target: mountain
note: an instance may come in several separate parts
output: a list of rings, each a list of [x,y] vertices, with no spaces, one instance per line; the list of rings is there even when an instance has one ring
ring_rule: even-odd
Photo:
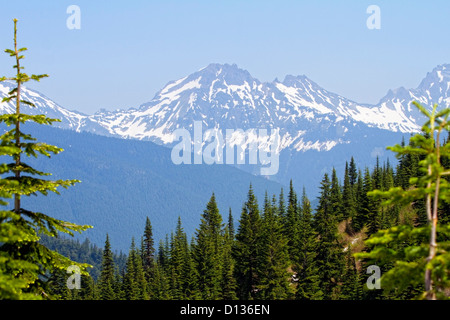
[[[174,131],[185,127],[192,136],[195,122],[201,122],[203,130],[213,129],[217,132],[224,132],[228,129],[234,129],[233,141],[245,141],[246,130],[253,129],[277,130],[280,136],[277,152],[280,160],[277,174],[267,178],[286,184],[291,179],[295,179],[298,187],[310,185],[310,181],[319,181],[318,176],[334,167],[342,167],[351,155],[361,159],[361,165],[372,165],[377,156],[389,156],[384,151],[386,146],[400,142],[403,137],[420,129],[423,118],[411,104],[414,99],[431,109],[433,103],[438,103],[443,107],[449,107],[450,65],[440,65],[427,74],[418,87],[414,89],[401,88],[389,91],[376,105],[361,104],[325,89],[304,75],[297,76],[287,75],[283,81],[262,82],[236,65],[213,63],[183,78],[170,82],[154,95],[152,100],[132,109],[111,111],[101,110],[92,116],[67,110],[38,92],[27,88],[23,90],[24,97],[36,104],[36,108],[23,107],[25,112],[45,114],[63,120],[55,126],[80,132],[85,131],[107,136],[150,141],[172,148],[178,142],[174,140]],[[261,174],[260,165],[245,164],[234,164],[241,169],[254,174]],[[13,86],[3,82],[0,86],[0,96],[4,97]],[[2,103],[0,107],[0,112],[11,112],[15,106]],[[317,185],[312,184],[309,189],[315,190]],[[259,136],[256,141],[264,142]]]
[[[450,64],[444,64],[436,67],[430,72],[427,73],[426,77],[422,80],[417,88],[413,89],[406,89],[403,87],[393,90],[389,90],[386,96],[382,98],[378,104],[380,110],[393,109],[407,116],[410,121],[419,125],[423,123],[424,117],[415,107],[411,105],[411,101],[417,101],[430,110],[431,110],[434,104],[438,104],[440,108],[449,107],[450,105]]]
[[[212,64],[183,78],[170,82],[154,96],[152,100],[143,104],[138,108],[112,111],[102,110],[93,115],[88,116],[75,111],[68,111],[43,95],[31,89],[24,89],[24,96],[36,104],[37,108],[26,112],[43,113],[63,120],[59,127],[105,135],[153,141],[160,144],[169,145],[173,143],[173,131],[178,128],[192,128],[194,121],[202,121],[206,128],[240,128],[244,130],[251,128],[282,128],[282,149],[287,148],[303,151],[312,149],[319,150],[328,150],[340,143],[347,143],[342,137],[329,136],[328,139],[315,139],[315,135],[307,135],[312,131],[329,131],[330,127],[343,131],[343,135],[356,124],[362,124],[370,127],[405,133],[417,131],[420,127],[410,104],[412,100],[419,99],[427,105],[431,102],[443,102],[448,104],[449,65],[439,66],[426,76],[418,88],[408,90],[401,88],[390,92],[376,105],[363,105],[326,90],[304,75],[300,76],[287,75],[282,82],[275,80],[269,83],[264,83],[252,77],[248,71],[239,68],[234,64]],[[3,98],[12,87],[4,82],[0,87],[0,93]],[[7,112],[12,109],[13,105],[2,104],[0,111]]]
[[[281,150],[286,148],[302,151],[312,150],[327,151],[339,144],[348,142],[345,138],[347,131],[357,124],[363,124],[369,127],[384,129],[394,132],[413,132],[419,129],[417,123],[409,118],[405,112],[389,105],[371,106],[362,105],[326,90],[305,76],[286,76],[282,82],[276,80],[270,83],[263,83],[235,65],[210,64],[210,65],[186,77],[170,82],[150,101],[135,109],[116,111],[103,111],[91,116],[90,120],[97,123],[108,131],[110,135],[153,141],[160,144],[171,145],[173,141],[173,130],[180,128],[192,129],[193,121],[202,121],[205,128],[240,128],[244,130],[251,128],[280,128],[281,140]],[[342,136],[328,135],[326,139],[317,139],[317,131],[325,133],[331,130],[342,131]]]
[[[25,106],[25,112],[46,114],[62,120],[58,127],[81,131],[87,131],[103,135],[152,141],[164,145],[173,145],[174,141],[173,131],[179,128],[192,129],[194,121],[202,121],[205,129],[210,128],[224,129],[229,128],[280,128],[281,140],[281,149],[289,148],[298,151],[316,150],[327,151],[339,144],[350,142],[345,138],[347,132],[357,125],[405,133],[419,131],[422,118],[410,104],[415,99],[431,109],[433,102],[447,107],[450,103],[450,65],[441,65],[429,72],[416,89],[406,89],[402,87],[388,92],[377,105],[360,104],[337,94],[328,91],[304,75],[298,76],[287,75],[282,82],[276,79],[272,82],[262,82],[251,76],[249,72],[238,67],[234,64],[211,64],[206,67],[178,80],[169,82],[166,86],[156,93],[153,99],[137,108],[111,111],[101,110],[93,115],[86,115],[79,112],[66,110],[39,92],[27,88],[23,90],[24,97],[36,104],[37,108],[32,109]],[[317,139],[317,132],[329,132],[334,129],[341,132],[341,135],[328,135],[326,139]],[[0,85],[0,96],[5,97],[7,92],[12,89],[12,85],[4,82]],[[8,104],[2,103],[0,107],[0,112],[10,112],[14,107],[12,103]]]
[[[175,230],[178,217],[182,219],[183,227],[189,236],[193,235],[200,222],[200,217],[214,191],[219,209],[226,222],[230,208],[237,223],[251,183],[261,204],[265,193],[278,195],[283,186],[275,182],[242,171],[231,166],[211,165],[176,165],[171,162],[169,149],[150,142],[106,137],[85,132],[76,132],[52,127],[27,124],[22,130],[30,133],[40,141],[56,145],[65,151],[49,159],[45,157],[29,158],[25,162],[43,171],[52,173],[52,179],[80,179],[80,183],[66,190],[61,189],[61,195],[49,194],[48,196],[24,197],[22,201],[23,207],[48,214],[54,217],[76,223],[91,225],[95,228],[83,232],[80,238],[87,237],[98,246],[103,247],[108,232],[113,247],[128,252],[132,236],[138,244],[144,230],[146,216],[150,218],[156,243]]]

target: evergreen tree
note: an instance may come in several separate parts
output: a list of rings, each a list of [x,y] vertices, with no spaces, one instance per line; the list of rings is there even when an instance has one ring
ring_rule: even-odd
[[[151,223],[149,218],[147,216],[146,221],[145,228],[144,232],[143,243],[141,251],[142,255],[142,260],[143,268],[147,284],[152,288],[149,292],[153,291],[152,283],[154,283],[155,273],[155,252],[153,236],[152,227]]]
[[[443,177],[449,174],[449,169],[442,166],[441,159],[443,155],[449,157],[450,144],[441,145],[441,134],[449,130],[449,123],[450,109],[446,108],[438,112],[436,103],[431,112],[416,102],[412,102],[427,119],[422,128],[423,133],[414,135],[410,140],[409,146],[399,145],[388,147],[403,159],[423,158],[417,164],[421,170],[412,170],[408,185],[392,188],[387,191],[377,190],[371,191],[370,196],[379,199],[384,199],[383,205],[388,206],[395,204],[405,206],[409,206],[420,200],[425,201],[425,210],[428,224],[416,226],[405,224],[385,230],[381,230],[371,236],[365,243],[370,247],[371,251],[358,254],[357,257],[368,262],[375,261],[393,265],[390,270],[382,274],[381,284],[386,291],[392,290],[398,293],[402,291],[410,292],[422,285],[424,289],[420,298],[433,300],[439,298],[448,299],[447,289],[450,285],[449,271],[450,267],[450,255],[446,249],[450,247],[449,236],[449,225],[440,225],[438,211],[442,201],[449,203],[450,199],[449,193],[450,187]]]
[[[344,273],[342,279],[343,279],[342,288],[340,296],[340,299],[345,300],[358,300],[362,299],[362,289],[361,282],[358,270],[357,271],[356,263],[355,259],[352,254],[352,250],[351,246],[347,246],[345,254],[345,263],[346,261]]]
[[[346,162],[345,168],[343,188],[342,197],[342,218],[345,220],[350,219],[354,219],[356,215],[356,202],[355,191],[354,185],[352,185],[349,172],[348,163]]]
[[[169,300],[173,298],[170,294],[170,285],[168,277],[165,271],[161,265],[157,264],[156,263],[155,270],[154,281],[152,294],[153,294],[151,298],[157,300]]]
[[[218,209],[214,194],[213,193],[202,216],[200,226],[196,233],[196,241],[193,247],[193,257],[196,269],[196,273],[198,280],[198,288],[204,300],[209,299],[216,300],[221,298],[222,271],[224,238],[223,232],[222,219]]]
[[[148,300],[147,284],[144,273],[142,264],[142,260],[139,252],[136,248],[134,239],[133,237],[130,249],[126,266],[126,272],[124,276],[124,286],[125,296],[127,300]]]
[[[260,266],[261,244],[261,220],[257,200],[253,192],[251,184],[247,199],[243,207],[236,236],[236,240],[233,250],[233,255],[236,261],[235,274],[236,280],[239,285],[237,292],[238,298],[242,300],[248,300],[256,298],[259,290],[261,264]]]
[[[353,157],[351,157],[351,160],[349,165],[348,172],[350,183],[351,186],[356,187],[358,174],[356,165],[355,161]]]
[[[281,218],[278,214],[276,206],[269,201],[268,196],[266,191],[264,206],[264,210],[262,220],[262,228],[261,232],[262,242],[261,257],[262,259],[261,264],[262,268],[259,288],[260,290],[258,298],[273,300],[290,298],[291,292],[288,281],[289,277],[287,270],[290,264],[288,249],[288,241],[283,232]]]
[[[319,300],[322,298],[323,294],[320,288],[319,276],[320,276],[316,258],[317,256],[317,245],[318,236],[313,227],[313,217],[310,203],[305,191],[303,189],[301,216],[299,226],[299,254],[298,263],[295,267],[297,284],[296,293],[296,299],[307,300]]]
[[[103,300],[115,300],[116,296],[114,291],[115,281],[115,266],[108,233],[106,236],[105,246],[103,252],[101,271],[99,282],[98,282],[100,298]]]
[[[299,213],[298,200],[297,195],[294,189],[292,179],[290,182],[290,188],[288,198],[287,210],[284,221],[283,229],[286,239],[288,239],[288,246],[289,254],[291,261],[295,263],[298,255],[297,249],[298,239],[298,233]]]
[[[170,252],[169,271],[168,275],[170,280],[171,296],[176,300],[192,299],[196,295],[195,285],[196,287],[193,260],[190,252],[186,234],[183,229],[180,216],[179,216],[175,233],[171,238],[170,245]]]
[[[343,208],[342,197],[341,188],[338,180],[337,175],[335,168],[333,168],[330,189],[330,200],[329,198],[331,208],[330,208],[333,215],[334,215],[337,222],[341,221],[343,218]]]
[[[284,192],[282,187],[280,193],[279,197],[278,208],[279,215],[281,218],[281,219],[283,226],[286,226],[286,210],[285,205]]]
[[[22,131],[22,125],[31,122],[48,125],[60,120],[48,118],[44,115],[29,115],[21,113],[21,104],[35,106],[28,101],[23,100],[21,95],[22,85],[31,80],[39,81],[48,75],[28,75],[23,72],[24,67],[20,65],[26,48],[18,48],[17,41],[17,19],[14,19],[14,49],[5,49],[6,53],[15,58],[14,68],[16,72],[15,77],[0,77],[0,81],[13,81],[16,85],[1,102],[15,102],[15,114],[0,114],[0,122],[10,129],[4,128],[3,133],[0,137],[0,155],[12,158],[12,163],[0,165],[0,198],[12,199],[13,209],[0,211],[0,299],[38,299],[49,296],[47,280],[49,275],[59,270],[65,270],[70,266],[75,265],[79,267],[83,275],[88,275],[86,269],[90,265],[77,263],[46,247],[38,241],[41,235],[57,237],[60,232],[71,234],[86,230],[90,226],[81,226],[68,222],[59,220],[42,213],[29,210],[22,207],[21,199],[25,196],[41,194],[46,196],[50,191],[59,194],[58,187],[67,188],[80,181],[77,180],[46,180],[39,177],[52,175],[33,168],[24,162],[24,156],[30,157],[47,156],[60,153],[62,149],[45,143],[39,142],[29,134]],[[7,201],[0,200],[0,205],[8,205]]]
[[[320,287],[324,294],[324,299],[337,299],[337,295],[339,291],[338,284],[342,276],[343,267],[342,248],[339,242],[337,226],[337,218],[334,211],[334,207],[331,201],[331,184],[326,173],[321,183],[321,192],[319,200],[319,205],[315,217],[315,226],[319,236],[317,250],[317,260],[320,278]]]
[[[235,230],[234,221],[231,209],[230,207],[229,209],[228,223],[227,225],[229,237],[233,242],[235,235]]]
[[[221,285],[220,284],[221,291],[221,295],[222,299],[227,300],[232,300],[237,299],[236,292],[237,285],[236,280],[234,276],[235,263],[232,255],[232,251],[234,244],[234,234],[233,219],[230,210],[229,221],[224,231],[224,237],[222,270]]]
[[[381,187],[379,173],[375,174],[376,180],[372,178],[370,172],[368,168],[366,168],[364,176],[364,182],[363,191],[364,195],[362,198],[362,210],[361,223],[367,225],[367,235],[369,236],[377,231],[380,227],[380,217],[378,209],[377,201],[367,195],[370,191],[374,190],[374,185],[376,184]],[[375,172],[379,169],[375,168]]]

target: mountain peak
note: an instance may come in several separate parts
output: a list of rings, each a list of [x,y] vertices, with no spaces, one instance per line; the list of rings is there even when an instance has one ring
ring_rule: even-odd
[[[201,69],[197,72],[192,75],[195,77],[202,76],[202,83],[211,83],[215,80],[219,80],[226,81],[227,84],[242,85],[245,81],[250,82],[257,81],[251,75],[248,71],[240,68],[235,64],[227,64],[212,63],[207,66]]]
[[[290,75],[286,75],[282,83],[286,86],[291,87],[298,87],[299,83],[303,86],[307,85],[308,86],[312,85],[310,86],[318,87],[318,86],[315,82],[310,79],[305,75],[296,75],[298,76]]]
[[[443,83],[447,84],[450,80],[450,64],[443,64],[435,67],[432,71],[427,73],[426,77],[422,80],[419,86],[419,89],[425,89],[425,90],[429,89],[434,86],[432,85]]]

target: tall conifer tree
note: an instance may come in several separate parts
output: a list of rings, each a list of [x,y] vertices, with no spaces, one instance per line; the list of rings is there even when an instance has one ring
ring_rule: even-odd
[[[303,189],[301,214],[299,226],[299,254],[298,263],[295,267],[297,284],[296,291],[296,299],[305,300],[318,300],[322,299],[323,294],[320,287],[320,277],[317,259],[317,245],[318,236],[313,227],[313,218],[311,205],[305,191]]]
[[[114,291],[115,281],[115,266],[109,238],[109,235],[107,234],[104,248],[103,253],[101,271],[99,281],[100,298],[103,300],[115,300],[116,296]]]
[[[235,274],[237,283],[239,284],[237,292],[238,298],[242,300],[247,300],[256,298],[259,291],[261,264],[260,266],[261,244],[261,220],[257,200],[250,184],[247,200],[243,207],[236,236],[235,245],[233,249],[233,253],[236,263]]]
[[[86,230],[90,226],[81,226],[68,222],[59,220],[42,213],[23,208],[21,203],[22,197],[40,194],[47,195],[50,191],[59,194],[58,188],[67,188],[76,184],[79,180],[47,180],[40,177],[52,175],[33,168],[24,162],[25,157],[36,157],[43,155],[50,158],[51,154],[57,154],[63,151],[61,148],[37,141],[34,137],[24,132],[22,125],[32,122],[42,125],[49,125],[60,120],[50,118],[44,115],[30,115],[22,113],[21,106],[25,104],[34,107],[32,103],[22,99],[22,85],[31,80],[39,81],[48,75],[29,75],[23,72],[21,61],[24,57],[23,53],[28,48],[19,48],[17,42],[17,19],[14,19],[14,49],[6,49],[5,52],[15,59],[14,67],[16,74],[12,77],[0,77],[0,81],[13,81],[16,85],[1,102],[15,103],[15,113],[0,115],[0,123],[6,126],[4,132],[0,137],[0,155],[12,158],[12,163],[0,164],[0,197],[12,199],[12,209],[0,211],[0,299],[38,299],[49,296],[46,281],[48,275],[74,265],[79,267],[83,275],[88,275],[86,269],[88,265],[74,262],[58,253],[47,248],[38,241],[43,233],[54,238],[61,232],[69,234]],[[6,205],[9,203],[0,199],[0,205]]]
[[[198,278],[198,288],[203,299],[210,299],[215,300],[221,298],[221,288],[222,278],[224,240],[222,218],[219,212],[214,194],[213,193],[202,216],[200,225],[196,233],[196,240],[193,249],[193,257],[196,269],[196,274]]]

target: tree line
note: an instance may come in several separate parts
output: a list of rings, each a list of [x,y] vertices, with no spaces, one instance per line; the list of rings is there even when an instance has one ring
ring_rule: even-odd
[[[55,280],[54,294],[66,299],[142,300],[151,299],[173,300],[262,299],[268,300],[283,299],[331,300],[388,299],[413,298],[422,288],[421,284],[399,291],[368,290],[367,262],[355,260],[354,253],[368,250],[363,241],[380,230],[406,224],[417,226],[426,224],[423,202],[417,202],[409,206],[393,206],[387,209],[376,199],[367,195],[374,190],[386,190],[399,186],[408,189],[410,177],[420,176],[419,163],[420,157],[408,155],[400,158],[395,168],[387,161],[381,165],[378,157],[374,168],[357,169],[354,158],[347,162],[341,183],[335,168],[330,174],[325,173],[321,182],[317,208],[312,208],[304,188],[299,195],[291,182],[286,196],[282,188],[279,194],[270,196],[266,193],[261,206],[250,184],[238,223],[234,223],[231,208],[225,219],[219,211],[214,192],[207,204],[195,233],[190,240],[185,234],[180,217],[173,232],[158,244],[154,244],[151,221],[147,218],[141,239],[132,239],[126,262],[120,268],[115,261],[108,235],[106,237],[98,280],[94,281],[91,277],[83,277],[83,289],[70,291],[65,284],[68,274],[61,273],[59,282]],[[446,207],[441,210],[442,219],[448,221],[448,211]],[[393,265],[379,263],[383,273]]]

